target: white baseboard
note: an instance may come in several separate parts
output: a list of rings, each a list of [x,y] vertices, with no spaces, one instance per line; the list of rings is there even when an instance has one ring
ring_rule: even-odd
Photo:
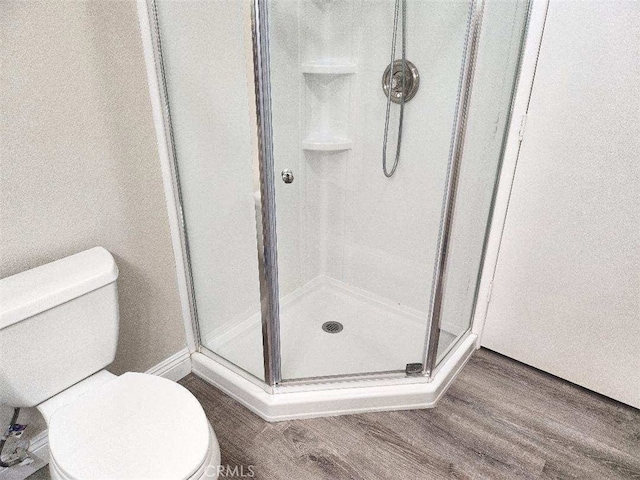
[[[49,450],[47,430],[39,433],[31,439],[29,451],[34,461],[32,464],[21,466],[16,466],[9,468],[0,468],[0,480],[23,480],[48,464],[49,458]],[[146,371],[147,374],[160,376],[173,381],[177,381],[183,378],[191,372],[192,365],[189,349],[185,348]]]
[[[191,356],[188,348],[185,348],[145,372],[148,374],[160,376],[169,379],[173,381],[177,381],[183,378],[191,372]]]

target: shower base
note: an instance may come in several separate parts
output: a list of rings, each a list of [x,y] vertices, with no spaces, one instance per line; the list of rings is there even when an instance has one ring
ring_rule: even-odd
[[[371,411],[425,408],[432,407],[474,350],[477,336],[450,328],[441,330],[440,347],[442,352],[455,343],[455,347],[430,383],[425,377],[398,376],[397,371],[404,371],[406,364],[421,361],[425,336],[425,315],[327,277],[320,276],[281,300],[281,339],[283,384],[271,389],[253,377],[263,378],[262,348],[255,348],[262,345],[261,319],[258,313],[222,332],[215,332],[204,339],[203,345],[218,355],[197,353],[192,356],[194,373],[222,390],[268,421],[273,421]],[[352,375],[379,371],[381,376],[356,379],[333,379],[311,384],[286,384],[287,380],[337,375]],[[344,328],[338,333],[328,333],[321,328],[326,321],[340,322]]]
[[[255,378],[220,357],[215,360],[209,356],[202,353],[193,353],[192,358],[192,372],[216,387],[265,420],[270,422],[380,411],[421,409],[434,407],[476,348],[477,335],[468,333],[458,342],[451,353],[444,361],[430,382],[424,377],[376,378],[366,378],[345,380],[308,385],[284,385],[271,388],[259,383]]]
[[[329,277],[318,277],[282,299],[280,310],[281,324],[281,353],[282,376],[284,380],[377,372],[403,371],[408,363],[421,363],[423,355],[426,332],[426,314],[379,297],[368,292],[348,285]],[[259,378],[263,376],[263,361],[262,350],[255,347],[262,344],[261,314],[257,313],[246,320],[223,332],[214,332],[204,341],[204,345],[221,356]],[[439,351],[444,352],[463,331],[450,326],[441,330]],[[344,328],[338,333],[328,333],[321,327],[328,321],[340,323]]]

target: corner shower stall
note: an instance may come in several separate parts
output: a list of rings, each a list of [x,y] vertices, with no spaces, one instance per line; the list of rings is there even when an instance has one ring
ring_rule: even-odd
[[[471,325],[486,239],[529,8],[529,1],[419,0],[230,0],[177,2],[170,0],[148,0],[142,10],[150,27],[174,192],[180,207],[182,249],[199,352],[193,355],[195,371],[268,420],[375,410],[432,406],[476,346]]]

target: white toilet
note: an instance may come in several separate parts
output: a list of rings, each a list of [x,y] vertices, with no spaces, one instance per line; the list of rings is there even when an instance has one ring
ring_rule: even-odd
[[[117,267],[111,254],[103,248],[97,247],[37,268],[0,280],[0,403],[13,407],[37,407],[47,421],[50,452],[50,471],[52,479],[100,480],[216,479],[220,460],[219,444],[198,400],[185,388],[169,380],[148,374],[130,373],[116,376],[104,370],[114,359],[118,334]]]

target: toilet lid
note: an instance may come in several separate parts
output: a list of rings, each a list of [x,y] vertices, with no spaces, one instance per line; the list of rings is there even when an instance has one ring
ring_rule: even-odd
[[[80,397],[74,402],[54,412],[48,425],[50,453],[59,469],[69,478],[98,480],[103,479],[137,480],[148,479],[188,479],[205,463],[210,446],[209,425],[203,410],[196,398],[185,388],[169,380],[148,374],[127,373]]]

